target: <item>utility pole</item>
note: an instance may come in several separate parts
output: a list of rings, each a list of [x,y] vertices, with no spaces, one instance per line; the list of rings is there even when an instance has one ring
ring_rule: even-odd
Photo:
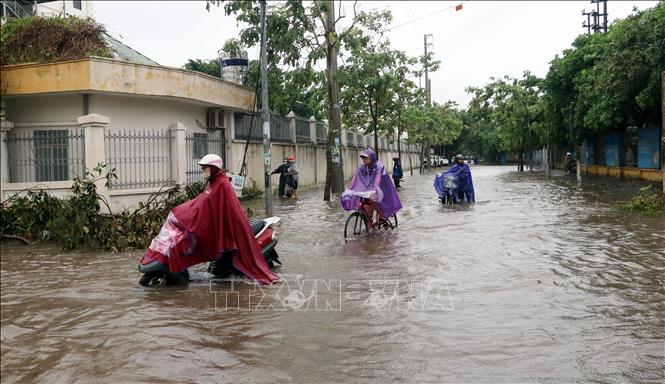
[[[433,34],[424,34],[424,49],[425,63],[424,67],[425,79],[426,106],[430,107],[431,103],[430,82],[428,76],[428,68],[429,64],[428,55],[428,47],[432,43],[428,43],[428,37],[433,37]],[[424,159],[429,162],[429,144],[425,139],[422,144],[422,149],[420,161],[420,173],[424,172],[423,171],[424,163],[423,165]]]
[[[425,86],[426,90],[427,106],[431,106],[431,94],[430,83],[428,77],[428,66],[426,61],[425,70]],[[428,37],[433,37],[433,35],[431,34],[425,34],[424,37],[424,50],[425,58],[427,61],[428,55],[428,45],[433,45],[430,43],[428,44]]]
[[[585,22],[583,22],[583,27],[586,27],[587,29],[587,34],[591,34],[591,15],[593,14],[593,10],[592,12],[587,12],[585,8],[582,12],[583,17],[584,16],[587,16],[587,21]]]
[[[586,12],[586,10],[583,10],[582,15],[587,17],[587,21],[585,24],[583,21],[583,27],[587,27],[587,33],[590,34],[592,29],[594,33],[602,31],[607,33],[607,19],[608,15],[607,10],[607,0],[591,0],[591,4],[596,4],[596,10],[591,10],[590,12]],[[600,7],[600,3],[603,3],[603,11],[601,14]],[[601,16],[603,18],[602,25],[600,20]],[[593,18],[593,21],[590,20]]]
[[[334,1],[330,0],[327,4],[329,8],[327,11],[325,23],[326,65],[326,72],[328,91],[328,119],[329,125],[328,130],[326,152],[327,169],[326,176],[326,184],[324,192],[324,201],[330,201],[330,193],[340,193],[344,191],[344,183],[343,160],[341,149],[341,115],[339,97],[339,85],[337,77],[337,44],[339,44],[335,30],[335,26]]]
[[[260,6],[261,28],[261,68],[262,90],[262,108],[263,130],[263,143],[264,165],[265,197],[265,201],[266,217],[271,217],[273,213],[272,200],[272,191],[270,174],[271,166],[271,154],[270,147],[271,143],[270,136],[271,132],[270,125],[270,116],[268,99],[269,95],[268,90],[267,63],[266,30],[266,0],[260,0]]]

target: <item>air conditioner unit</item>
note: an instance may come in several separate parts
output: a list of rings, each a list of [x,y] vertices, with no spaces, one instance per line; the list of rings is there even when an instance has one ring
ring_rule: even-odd
[[[223,110],[216,108],[210,108],[207,112],[207,129],[221,129],[225,128],[225,114]]]

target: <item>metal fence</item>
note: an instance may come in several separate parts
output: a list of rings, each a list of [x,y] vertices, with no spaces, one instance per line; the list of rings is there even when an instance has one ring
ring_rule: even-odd
[[[347,143],[347,147],[351,147],[355,146],[355,133],[353,132],[347,131],[346,133],[347,139],[346,137]]]
[[[316,140],[317,144],[326,144],[327,140],[327,127],[321,122],[317,122],[316,125]]]
[[[252,114],[240,113],[235,113],[234,116],[235,129],[235,133],[234,138],[238,140],[247,140],[248,133],[250,136],[250,141],[262,141],[262,120],[259,114],[255,114],[252,121]]]
[[[9,131],[6,139],[9,164],[9,182],[38,182],[70,180],[77,176],[83,177],[84,172],[85,156],[84,131],[77,127],[59,127],[55,128],[38,128],[18,131],[14,130]]]
[[[111,184],[111,189],[128,189],[158,187],[174,182],[171,173],[171,137],[168,130],[126,130],[105,133],[106,162],[116,171],[117,179]]]
[[[291,130],[289,128],[289,119],[285,117],[275,114],[271,114],[271,141],[280,142],[293,142],[293,138]]]
[[[311,143],[310,127],[309,120],[301,117],[296,117],[296,141],[299,143]]]
[[[218,136],[205,133],[187,133],[185,138],[186,146],[186,159],[187,167],[185,172],[186,176],[186,183],[191,183],[197,181],[202,181],[202,173],[198,163],[202,157],[209,153],[217,154],[222,158],[226,167],[226,144],[223,131]]]

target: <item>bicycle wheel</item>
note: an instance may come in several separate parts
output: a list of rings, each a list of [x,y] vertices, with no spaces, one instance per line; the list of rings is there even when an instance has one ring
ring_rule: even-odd
[[[344,233],[344,239],[351,239],[359,237],[363,232],[366,233],[368,232],[368,226],[367,219],[363,213],[356,211],[351,214],[347,219],[345,226]]]
[[[383,222],[383,226],[382,224],[381,228],[386,229],[392,229],[390,230],[397,228],[398,225],[397,218],[396,214],[389,218],[388,218],[384,221]]]

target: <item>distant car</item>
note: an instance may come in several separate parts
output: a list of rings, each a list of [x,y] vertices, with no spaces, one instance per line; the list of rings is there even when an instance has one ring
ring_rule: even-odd
[[[441,161],[441,165],[444,166],[448,166],[449,164],[449,160],[447,158],[443,158],[442,156]]]

